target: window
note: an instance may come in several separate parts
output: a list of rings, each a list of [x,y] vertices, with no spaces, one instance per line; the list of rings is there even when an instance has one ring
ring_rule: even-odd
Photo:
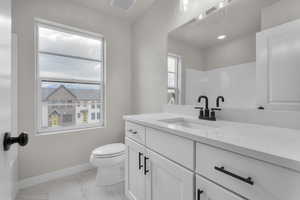
[[[94,120],[95,120],[95,113],[92,113],[91,115],[91,119]]]
[[[37,92],[38,106],[37,110],[38,124],[37,128],[39,133],[69,130],[80,128],[97,127],[104,127],[104,93],[105,89],[104,80],[104,40],[102,36],[61,25],[53,25],[50,23],[38,22],[36,23],[36,43],[37,83]],[[99,112],[100,118],[95,120],[95,112],[92,121],[88,118],[91,108],[95,108],[95,104],[102,106]]]
[[[180,77],[179,73],[180,75],[181,60],[179,56],[169,54],[168,57],[168,96],[167,103],[170,104],[178,104],[180,100],[180,82],[179,84]]]
[[[62,122],[65,123],[72,123],[73,119],[73,118],[72,114],[65,114],[64,113]]]
[[[98,121],[100,118],[100,114],[101,113],[97,112],[97,117]]]

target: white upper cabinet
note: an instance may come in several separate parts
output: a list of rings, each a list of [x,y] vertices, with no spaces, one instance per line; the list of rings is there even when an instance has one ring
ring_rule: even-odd
[[[257,44],[256,48],[257,66],[257,100],[258,105],[264,106],[269,109],[292,110],[300,110],[300,32],[300,20],[291,22],[261,32],[257,34]]]

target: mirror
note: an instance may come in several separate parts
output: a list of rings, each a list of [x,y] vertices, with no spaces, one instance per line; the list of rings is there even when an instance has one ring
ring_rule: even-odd
[[[279,0],[227,0],[207,9],[196,18],[169,33],[168,38],[168,104],[179,104],[196,105],[200,94],[209,97],[209,107],[216,107],[216,97],[223,96],[225,100],[221,107],[240,108],[257,108],[256,93],[256,34],[261,31],[261,10],[269,6]]]

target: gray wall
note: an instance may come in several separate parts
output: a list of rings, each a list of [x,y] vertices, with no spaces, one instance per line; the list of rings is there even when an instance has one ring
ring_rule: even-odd
[[[186,68],[190,68],[204,71],[224,67],[246,63],[251,62],[255,62],[256,58],[256,32],[251,34],[245,35],[213,46],[202,49],[199,47],[190,45],[185,42],[176,40],[172,38],[168,37],[168,52],[174,52],[182,56],[185,69]]]
[[[193,46],[181,41],[176,40],[176,39],[168,37],[168,53],[173,53],[181,56],[183,68],[190,68],[198,70],[204,70],[203,65],[204,67],[204,62],[202,52],[197,46]]]
[[[18,55],[19,70],[18,75],[19,99],[18,103],[19,109],[19,130],[30,133],[30,142],[26,148],[20,148],[19,157],[19,169],[20,179],[39,175],[45,173],[89,162],[90,153],[94,148],[104,144],[122,141],[124,136],[124,123],[121,116],[131,112],[131,57],[130,53],[131,45],[131,32],[130,25],[121,20],[103,15],[93,10],[58,0],[14,0],[13,5],[13,10],[14,30],[18,35],[19,40]],[[40,18],[76,27],[90,31],[102,34],[107,41],[107,94],[106,98],[107,102],[106,106],[107,110],[107,128],[81,131],[65,134],[60,134],[44,136],[36,136],[34,128],[34,112],[35,108],[34,101],[35,73],[34,50],[34,42],[33,38],[34,31],[33,21],[34,17]]]
[[[241,64],[250,62],[254,62],[256,59],[256,34],[254,33],[229,41],[227,41],[222,44],[210,47],[202,50],[204,59],[205,69],[205,70],[209,70],[217,68]]]
[[[166,57],[168,49],[167,45],[168,33],[169,32],[180,26],[199,14],[202,7],[212,1],[208,1],[190,0],[189,10],[185,12],[180,10],[180,0],[164,0],[162,1],[155,1],[150,10],[147,11],[144,16],[137,20],[133,26],[133,52],[132,50],[133,58],[133,78],[132,82],[133,92],[133,107],[135,113],[140,113],[157,112],[162,110],[162,106],[167,102],[167,78]]]
[[[262,21],[261,23],[262,29],[266,29],[275,26],[300,18],[300,1],[298,0],[282,0],[277,3],[276,3],[269,7],[262,10]]]

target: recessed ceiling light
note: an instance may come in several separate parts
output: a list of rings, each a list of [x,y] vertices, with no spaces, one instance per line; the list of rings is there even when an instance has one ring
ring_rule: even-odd
[[[221,35],[216,38],[220,40],[226,39],[227,36],[225,35]]]

